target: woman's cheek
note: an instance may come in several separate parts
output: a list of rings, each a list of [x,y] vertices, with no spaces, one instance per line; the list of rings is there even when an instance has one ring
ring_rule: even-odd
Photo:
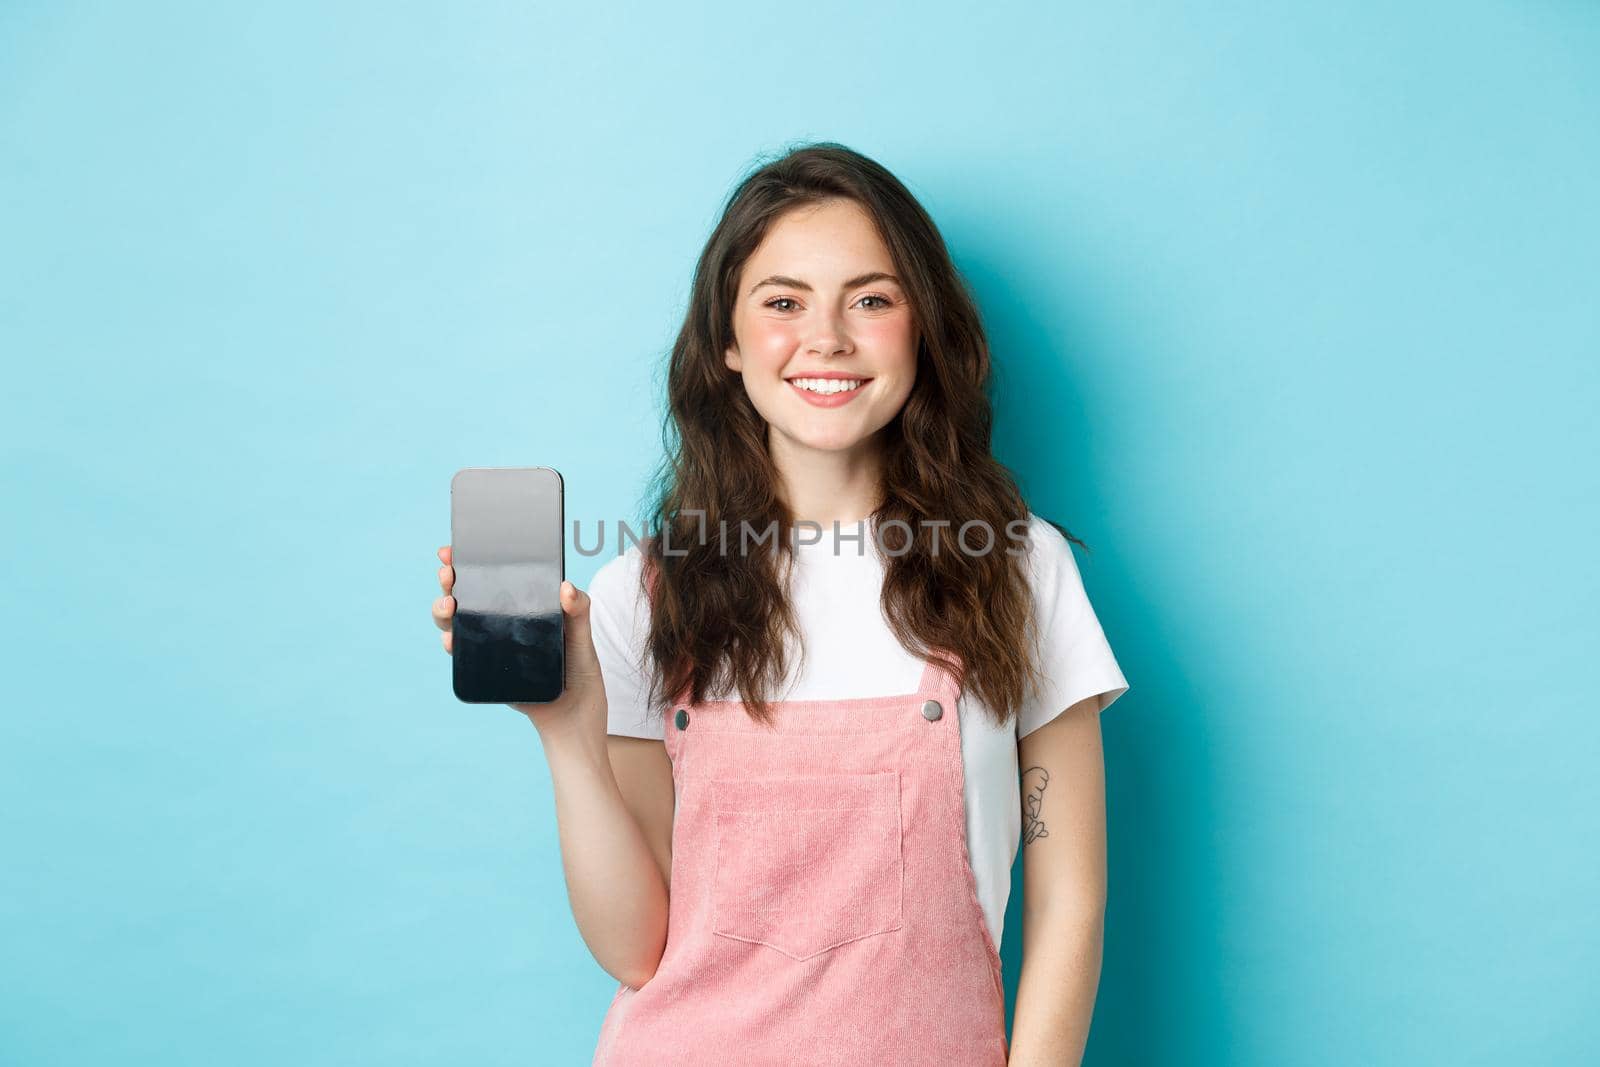
[[[789,324],[773,323],[759,327],[756,334],[755,343],[757,350],[780,366],[786,364],[800,343],[801,332]]]
[[[870,343],[878,351],[886,354],[902,349],[910,350],[913,333],[913,323],[907,315],[898,317],[873,320],[858,326],[855,331],[857,337]]]

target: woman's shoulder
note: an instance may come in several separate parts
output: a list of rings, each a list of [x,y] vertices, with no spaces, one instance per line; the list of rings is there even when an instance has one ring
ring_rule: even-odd
[[[610,585],[620,583],[623,579],[631,576],[636,578],[643,563],[643,554],[641,546],[638,542],[631,542],[623,551],[614,554],[601,565],[594,575],[591,584],[598,585],[605,584]]]
[[[1068,538],[1056,524],[1030,510],[1025,541],[1031,576],[1035,586],[1052,585],[1065,575],[1077,575],[1077,565]]]
[[[588,591],[596,618],[609,623],[618,623],[635,619],[644,596],[640,580],[645,555],[636,541],[603,563],[591,579]]]

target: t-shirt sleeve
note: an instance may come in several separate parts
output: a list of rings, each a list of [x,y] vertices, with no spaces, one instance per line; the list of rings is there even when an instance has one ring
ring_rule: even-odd
[[[1044,677],[1040,692],[1021,708],[1016,722],[1019,739],[1048,723],[1068,708],[1089,697],[1098,697],[1098,710],[1102,712],[1129,688],[1088,598],[1070,543],[1055,527],[1037,515],[1031,515],[1029,532],[1031,572],[1039,614],[1040,670]]]
[[[664,726],[661,714],[649,714],[646,662],[650,605],[638,584],[642,555],[635,546],[609,561],[597,571],[590,583],[591,613],[591,633],[604,682],[608,707],[608,734],[663,740]]]

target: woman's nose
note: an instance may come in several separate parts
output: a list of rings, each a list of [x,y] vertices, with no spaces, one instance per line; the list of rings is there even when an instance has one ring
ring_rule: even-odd
[[[808,345],[808,351],[825,358],[840,352],[846,352],[850,348],[844,328],[835,318],[827,317],[820,322]]]

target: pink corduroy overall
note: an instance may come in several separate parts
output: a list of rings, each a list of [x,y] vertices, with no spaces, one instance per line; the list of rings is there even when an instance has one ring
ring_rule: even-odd
[[[667,710],[664,738],[675,781],[668,937],[658,970],[642,987],[619,986],[601,1028],[593,1063],[607,1067],[828,1065],[1004,1067],[1007,1057],[1001,964],[977,896],[966,840],[964,781],[955,674],[929,658],[917,691],[896,696],[773,702],[774,729],[753,722],[740,701],[676,702]]]

